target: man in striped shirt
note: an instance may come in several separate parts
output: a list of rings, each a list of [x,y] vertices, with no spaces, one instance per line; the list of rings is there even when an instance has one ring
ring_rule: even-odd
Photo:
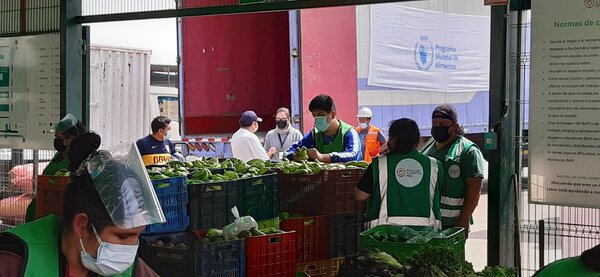
[[[354,127],[344,122],[337,118],[337,113],[334,101],[329,95],[321,94],[312,99],[309,105],[309,109],[313,115],[315,128],[306,134],[301,141],[295,143],[287,152],[287,158],[297,160],[300,158],[294,155],[295,150],[302,147],[308,148],[308,155],[309,159],[329,163],[355,161],[361,160],[361,145],[359,137]]]
[[[440,206],[443,227],[448,228],[457,226],[465,228],[465,235],[468,236],[469,227],[472,221],[472,215],[479,201],[482,184],[484,168],[484,158],[477,145],[464,137],[462,129],[458,123],[458,113],[454,107],[444,104],[435,108],[432,114],[432,139],[423,148],[422,153],[441,161],[443,165],[444,181],[441,192]]]

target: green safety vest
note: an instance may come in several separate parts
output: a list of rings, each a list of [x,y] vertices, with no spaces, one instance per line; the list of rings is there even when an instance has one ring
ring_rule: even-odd
[[[477,147],[477,145],[460,135],[452,144],[443,162],[444,180],[441,191],[440,205],[443,227],[455,227],[458,223],[458,219],[464,203],[464,198],[467,187],[465,180],[461,176],[461,169],[460,171],[461,158],[473,147]],[[435,147],[435,142],[432,138],[421,151],[426,153],[431,147]]]
[[[61,228],[60,219],[54,215],[50,215],[31,222],[15,227],[5,232],[13,235],[20,239],[25,244],[27,257],[24,257],[25,265],[24,277],[59,277],[58,239],[61,232]],[[113,277],[132,277],[133,275],[135,264],[123,273]]]
[[[52,176],[54,176],[59,170],[63,169],[67,169],[70,164],[70,160],[66,157],[62,159],[61,158],[61,154],[60,152],[55,154],[55,155],[50,162],[46,167],[43,172],[43,175]]]
[[[315,128],[312,132],[315,143],[316,148],[319,152],[323,154],[327,154],[337,152],[343,152],[345,149],[344,138],[347,132],[355,128],[353,126],[349,125],[342,121],[338,119],[340,123],[340,126],[338,132],[335,137],[333,141],[328,144],[324,144],[324,132],[318,132]]]
[[[572,257],[558,260],[542,268],[532,276],[535,277],[561,277],[566,276],[589,277],[599,277],[600,273],[585,265],[581,262],[580,257]]]
[[[367,204],[367,214],[365,219],[369,223],[371,228],[379,225],[390,224],[412,226],[429,226],[441,228],[440,200],[440,189],[443,178],[441,163],[436,159],[422,154],[414,150],[404,154],[390,154],[373,159],[372,165],[374,180],[373,192]]]

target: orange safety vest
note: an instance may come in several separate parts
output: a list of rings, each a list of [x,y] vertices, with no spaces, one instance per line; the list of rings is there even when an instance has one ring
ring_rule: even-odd
[[[380,129],[374,126],[370,126],[367,134],[365,138],[365,143],[364,158],[363,156],[364,161],[370,163],[372,162],[372,158],[375,157],[379,156],[380,150],[380,144],[378,140],[378,136],[379,132]],[[362,132],[360,127],[356,127],[358,133]]]

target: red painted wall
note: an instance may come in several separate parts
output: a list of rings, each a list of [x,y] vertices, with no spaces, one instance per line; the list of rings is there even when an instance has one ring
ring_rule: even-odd
[[[346,122],[352,125],[356,125],[356,117],[358,102],[357,71],[356,15],[354,6],[342,7],[301,10],[301,48],[303,108],[303,127],[305,132],[313,128],[313,119],[307,106],[314,96],[324,93],[333,97],[336,104],[339,117]]]
[[[235,132],[239,127],[239,117],[244,110],[253,110],[264,119],[262,130],[272,129],[275,125],[273,115],[278,107],[289,107],[291,99],[290,84],[289,43],[288,12],[271,13],[184,18],[182,23],[183,43],[182,57],[184,74],[184,92],[183,96],[184,114],[184,134],[195,135]]]

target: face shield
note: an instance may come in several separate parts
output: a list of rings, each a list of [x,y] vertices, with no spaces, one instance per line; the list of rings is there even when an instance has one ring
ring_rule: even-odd
[[[163,212],[136,145],[134,143],[120,146],[108,151],[100,151],[87,162],[87,170],[93,181],[101,199],[113,222],[116,226],[122,229],[129,229],[148,225],[156,223],[162,223],[166,222]]]

